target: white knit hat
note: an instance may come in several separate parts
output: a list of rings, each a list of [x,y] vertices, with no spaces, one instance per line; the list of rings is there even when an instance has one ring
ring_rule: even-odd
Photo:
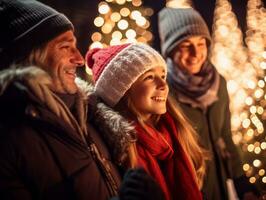
[[[90,50],[86,55],[86,63],[92,70],[93,74],[93,78],[95,82],[95,90],[96,94],[104,100],[108,105],[112,107],[116,105],[126,92],[139,77],[147,71],[153,68],[158,66],[162,66],[167,74],[167,69],[165,61],[159,53],[148,45],[144,44],[136,43],[138,44],[127,44],[111,46],[106,48],[101,49],[97,48]]]

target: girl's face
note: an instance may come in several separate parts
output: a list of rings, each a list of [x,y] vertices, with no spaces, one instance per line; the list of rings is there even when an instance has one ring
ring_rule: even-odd
[[[166,72],[163,67],[159,66],[148,71],[139,77],[135,83],[131,87],[128,94],[132,104],[137,111],[144,122],[150,120],[151,116],[154,114],[160,115],[166,113],[166,101],[168,94],[169,89],[166,80]]]
[[[173,56],[173,60],[178,66],[192,74],[195,74],[199,72],[203,64],[207,58],[207,53],[208,49],[207,45],[206,40],[204,37],[200,36],[193,36],[183,41],[179,44],[174,52]]]

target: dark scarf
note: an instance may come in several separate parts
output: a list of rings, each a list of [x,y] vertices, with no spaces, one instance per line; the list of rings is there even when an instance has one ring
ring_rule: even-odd
[[[170,58],[167,59],[168,71],[168,80],[170,87],[173,91],[174,96],[181,102],[190,104],[193,107],[198,107],[204,110],[210,105],[217,100],[217,95],[219,87],[220,79],[219,75],[217,71],[213,65],[208,61],[205,62],[201,69],[199,73],[195,74],[191,74],[188,72],[179,68],[180,67],[176,66]]]
[[[136,129],[138,137],[137,146],[137,150],[139,155],[138,159],[139,165],[145,169],[158,183],[161,187],[165,194],[166,200],[176,199],[189,200],[202,200],[202,196],[194,179],[190,163],[180,144],[178,140],[178,132],[174,121],[168,113],[162,116],[158,124],[158,131],[152,127],[148,127],[149,134],[138,124],[136,124]]]

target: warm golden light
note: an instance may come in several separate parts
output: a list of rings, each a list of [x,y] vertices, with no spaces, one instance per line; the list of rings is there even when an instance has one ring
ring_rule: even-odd
[[[264,169],[260,169],[258,174],[261,176],[263,176],[265,174],[265,170]]]
[[[126,0],[116,0],[117,4],[122,5],[126,3]]]
[[[266,142],[262,142],[261,145],[261,149],[266,150]]]
[[[248,128],[250,124],[250,120],[249,119],[245,119],[242,123],[242,125],[244,128]]]
[[[132,0],[132,4],[137,7],[138,7],[142,5],[142,1],[140,0]]]
[[[248,129],[247,133],[246,133],[249,137],[253,137],[254,135],[254,130],[252,129]]]
[[[261,69],[266,69],[266,62],[263,61],[259,64]]]
[[[256,107],[257,106],[251,106],[250,109],[250,113],[255,114],[257,110]],[[246,126],[245,128],[247,128]]]
[[[263,89],[259,88],[257,89],[256,89],[254,94],[255,98],[259,99],[260,98],[262,97],[264,93]]]
[[[109,5],[104,2],[103,2],[99,4],[98,10],[100,14],[106,14],[110,11],[110,7],[108,6]]]
[[[111,47],[112,45],[116,45],[121,44],[121,40],[117,38],[113,38],[110,42]]]
[[[139,26],[144,26],[146,23],[146,19],[144,17],[140,17],[136,19],[136,24]]]
[[[124,17],[126,17],[130,14],[130,10],[127,8],[125,7],[120,10],[120,14]]]
[[[257,109],[257,113],[261,115],[264,113],[264,110],[262,106],[259,106]]]
[[[167,0],[166,7],[177,8],[188,8],[192,7],[192,3],[191,0]]]
[[[138,37],[137,40],[138,42],[147,43],[147,39],[146,38],[141,36],[142,37]]]
[[[94,41],[101,41],[102,37],[101,33],[97,32],[94,32],[91,37],[91,40]]]
[[[245,102],[248,106],[252,105],[253,101],[254,100],[250,97],[247,97],[245,101]]]
[[[253,152],[254,148],[254,146],[255,145],[252,144],[248,145],[247,149],[249,152]]]
[[[257,159],[256,158],[253,162],[253,166],[255,167],[259,167],[261,165],[261,161]]]
[[[255,183],[256,182],[256,178],[254,177],[250,177],[249,180],[250,183]]]
[[[155,13],[154,12],[152,8],[146,8],[144,12],[145,12],[145,15],[150,16],[151,16]]]
[[[113,12],[110,17],[113,22],[117,22],[121,19],[121,15],[117,12]]]
[[[128,22],[125,20],[123,19],[119,21],[117,25],[119,29],[124,30],[128,28]]]
[[[101,29],[103,33],[108,34],[112,31],[113,27],[111,23],[105,23],[102,27]]]
[[[104,19],[101,17],[96,17],[94,21],[94,25],[98,27],[101,27],[104,23]]]
[[[122,38],[122,33],[119,31],[115,31],[112,33],[112,37],[113,39],[116,38],[119,40],[123,39]]]
[[[265,82],[263,80],[259,80],[258,82],[258,86],[261,88],[264,88],[265,86]]]
[[[133,38],[137,37],[136,36],[136,32],[132,29],[128,29],[126,32],[126,36],[128,39]]]
[[[250,168],[249,164],[244,164],[243,166],[243,170],[246,171],[248,171]]]
[[[265,183],[266,183],[266,179],[265,175],[262,179],[262,182]]]
[[[266,51],[263,51],[262,54],[262,56],[265,60],[266,58]]]
[[[255,154],[259,154],[261,151],[260,147],[256,147],[254,150]]]
[[[141,17],[142,17],[142,14],[139,12],[141,11],[135,10],[133,11],[132,11],[130,16],[131,16],[132,19],[136,20]]]
[[[95,42],[94,42],[90,45],[90,49],[97,48],[102,48],[103,46],[103,44],[97,41]]]

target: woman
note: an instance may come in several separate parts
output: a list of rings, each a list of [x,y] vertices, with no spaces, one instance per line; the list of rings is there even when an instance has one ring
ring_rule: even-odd
[[[203,190],[208,200],[223,200],[228,199],[227,183],[227,179],[233,178],[240,200],[252,187],[248,186],[248,182],[243,173],[240,156],[232,140],[230,122],[229,99],[225,80],[217,71],[208,58],[211,41],[211,37],[208,28],[206,24],[198,12],[191,8],[184,9],[164,8],[159,14],[159,30],[161,41],[162,54],[167,59],[168,77],[167,77],[170,88],[170,92],[179,104],[186,117],[192,122],[193,126],[199,135],[200,141],[204,146],[212,155],[211,161],[207,163],[207,171],[203,186]]]
[[[123,164],[125,168],[132,167],[142,167],[158,182],[162,189],[167,200],[174,199],[202,199],[202,195],[200,191],[205,170],[205,160],[208,158],[206,152],[199,146],[196,135],[192,128],[168,95],[168,86],[166,82],[166,78],[167,70],[165,62],[158,52],[147,45],[141,44],[125,44],[110,47],[103,49],[94,49],[88,52],[86,56],[86,60],[87,64],[92,70],[95,83],[95,94],[103,100],[108,105],[121,113],[127,120],[133,124],[137,138],[136,142],[131,145],[128,152],[128,162]]]

